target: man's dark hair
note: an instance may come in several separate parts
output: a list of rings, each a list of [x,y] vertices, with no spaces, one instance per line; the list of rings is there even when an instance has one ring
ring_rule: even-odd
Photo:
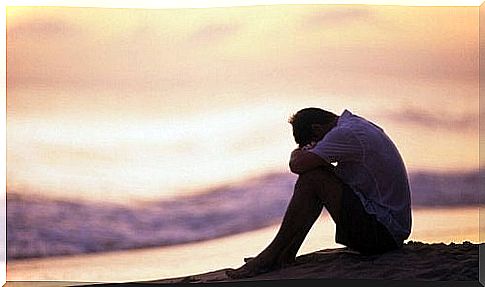
[[[306,108],[299,111],[297,113],[290,117],[289,122],[293,127],[293,135],[297,144],[301,147],[311,143],[313,134],[312,129],[312,124],[322,124],[322,125],[330,123],[336,119],[337,115],[319,108],[315,108]]]

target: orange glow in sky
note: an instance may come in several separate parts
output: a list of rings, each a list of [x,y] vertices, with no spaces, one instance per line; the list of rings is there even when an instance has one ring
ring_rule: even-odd
[[[453,170],[478,168],[478,7],[431,7],[307,5],[280,5],[244,7],[195,9],[123,9],[36,7],[7,7],[7,184],[9,189],[38,191],[89,197],[102,190],[113,200],[126,196],[168,196],[272,171],[286,171],[289,154],[294,146],[287,118],[302,107],[317,106],[339,113],[348,109],[377,123],[394,139],[410,170]]]

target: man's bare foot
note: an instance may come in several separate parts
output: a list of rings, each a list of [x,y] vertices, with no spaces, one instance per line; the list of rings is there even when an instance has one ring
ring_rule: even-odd
[[[253,258],[245,258],[246,263],[238,269],[230,270],[226,271],[227,276],[233,279],[239,279],[251,277],[277,269],[273,261],[266,256],[260,254]]]
[[[249,257],[244,259],[245,263],[241,268],[226,271],[227,276],[233,279],[239,279],[253,277],[258,275],[264,273],[287,267],[295,263],[294,257],[293,260],[279,261],[270,265],[266,264],[258,263],[255,257]]]
[[[257,275],[271,271],[271,270],[272,269],[268,268],[248,267],[248,264],[246,264],[241,267],[240,268],[226,271],[226,275],[232,279],[240,279],[252,277],[257,276]]]

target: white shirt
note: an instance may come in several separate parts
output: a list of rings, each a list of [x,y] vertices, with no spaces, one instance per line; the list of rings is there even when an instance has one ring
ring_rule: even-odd
[[[328,162],[337,164],[335,171],[337,176],[346,184],[350,186],[362,202],[365,209],[369,214],[375,214],[377,220],[385,226],[399,244],[409,237],[411,229],[411,207],[410,192],[407,174],[402,158],[394,144],[381,128],[370,122],[345,110],[339,118],[335,127],[328,132],[321,141],[317,143],[315,147],[309,151],[319,156]]]

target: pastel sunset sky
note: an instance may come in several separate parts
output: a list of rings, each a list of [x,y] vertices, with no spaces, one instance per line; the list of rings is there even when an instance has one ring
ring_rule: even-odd
[[[345,108],[380,125],[396,143],[410,171],[426,170],[441,171],[478,169],[478,7],[421,7],[346,5],[279,5],[243,7],[195,9],[125,9],[34,7],[7,7],[7,187],[13,190],[88,197],[101,190],[108,190],[106,198],[115,200],[119,195],[157,197],[177,194],[273,171],[286,171],[290,152],[295,146],[287,118],[300,109],[309,106],[317,106],[340,114]]]

